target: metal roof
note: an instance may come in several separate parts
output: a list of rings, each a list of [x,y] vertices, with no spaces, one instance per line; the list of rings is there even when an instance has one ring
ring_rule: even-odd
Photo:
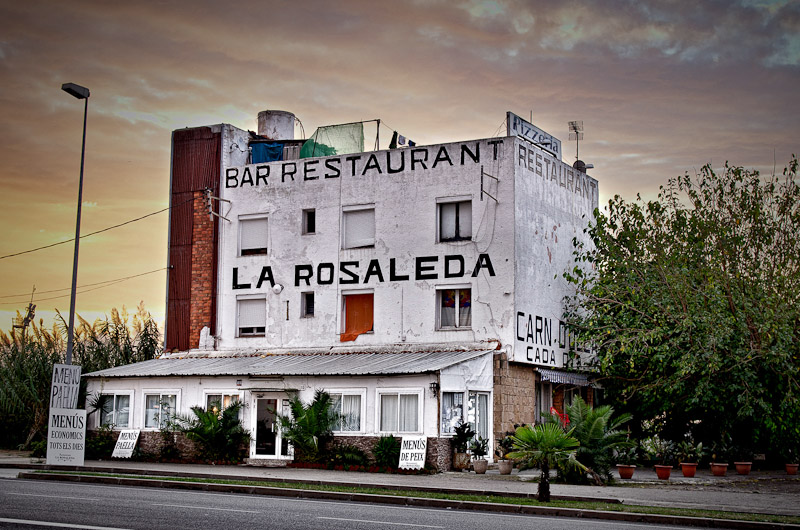
[[[390,375],[431,373],[488,354],[494,350],[484,350],[401,353],[293,354],[269,354],[225,357],[219,356],[179,358],[174,357],[151,360],[89,373],[84,377],[156,377],[179,376],[300,376],[323,375]]]

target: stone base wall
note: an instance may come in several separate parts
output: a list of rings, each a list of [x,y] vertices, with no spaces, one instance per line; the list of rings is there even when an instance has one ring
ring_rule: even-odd
[[[535,419],[535,374],[533,366],[509,362],[505,353],[499,352],[494,355],[494,432],[497,438],[506,432],[514,430],[514,424],[533,424]],[[489,451],[494,452],[494,442]]]
[[[446,471],[451,468],[452,460],[452,454],[450,438],[427,437],[427,448],[426,465],[438,471]],[[372,457],[372,452],[379,439],[378,437],[358,436],[336,436],[333,441],[333,446],[350,445],[357,447],[366,453],[370,457]]]

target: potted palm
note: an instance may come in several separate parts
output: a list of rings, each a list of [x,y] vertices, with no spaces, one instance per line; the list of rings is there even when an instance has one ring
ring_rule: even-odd
[[[455,428],[451,443],[454,451],[453,464],[453,468],[457,470],[464,470],[469,468],[470,462],[470,457],[467,452],[469,441],[477,434],[472,429],[469,423],[461,421]]]
[[[507,458],[507,456],[513,449],[513,441],[512,437],[513,433],[507,432],[504,437],[497,439],[497,446],[495,450],[495,454],[498,458],[498,467],[500,475],[510,475],[513,468],[513,461]]]
[[[615,450],[615,457],[616,465],[620,479],[630,479],[633,477],[636,467],[636,447],[620,447]]]
[[[474,459],[472,463],[475,474],[485,474],[488,466],[488,462],[484,457],[488,451],[488,441],[482,437],[475,437],[470,444],[470,450]]]
[[[691,438],[688,438],[679,444],[680,459],[679,463],[684,477],[690,478],[695,476],[697,467],[705,452],[702,442],[695,443]]]

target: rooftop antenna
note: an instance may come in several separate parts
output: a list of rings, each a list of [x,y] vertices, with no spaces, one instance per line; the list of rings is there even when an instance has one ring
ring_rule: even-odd
[[[569,140],[576,140],[576,160],[580,159],[579,158],[579,141],[583,140],[584,136],[583,132],[584,130],[583,123],[582,119],[578,121],[569,121],[568,124],[570,133],[569,136]]]

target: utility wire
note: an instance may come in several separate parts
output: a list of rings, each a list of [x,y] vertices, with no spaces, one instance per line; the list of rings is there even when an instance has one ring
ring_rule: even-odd
[[[115,279],[80,286],[77,288],[92,287],[94,288],[81,290],[80,294],[104,288],[135,278],[167,270],[167,267],[162,268],[143,273]],[[34,301],[38,303],[44,301],[58,299],[67,297],[71,294],[67,293],[68,294],[45,298],[34,299]],[[21,303],[20,301],[14,301],[10,302],[0,302],[0,305],[15,305]],[[42,291],[42,293],[49,293],[72,289],[70,288],[66,288],[64,289],[60,289],[48,291]],[[8,298],[14,296],[22,296],[20,295],[7,295],[0,298]]]
[[[81,239],[130,224],[158,214],[183,205],[196,199],[193,197],[176,205],[171,206],[158,211],[147,214],[138,218],[132,219],[116,225],[111,226],[80,236]],[[21,255],[53,247],[74,241],[74,236],[73,238],[48,245],[15,253],[7,255],[0,256],[0,259],[4,259]]]
[[[79,288],[88,287],[92,287],[105,284],[134,278],[150,274],[164,270],[167,268],[161,268],[155,270],[121,278],[114,279],[77,286]],[[36,291],[36,294],[45,294],[54,293],[62,291],[67,291],[72,290],[70,286],[65,288],[42,291]],[[0,299],[5,298],[12,298],[31,295],[29,293],[19,293],[21,294],[5,295],[0,296]]]

